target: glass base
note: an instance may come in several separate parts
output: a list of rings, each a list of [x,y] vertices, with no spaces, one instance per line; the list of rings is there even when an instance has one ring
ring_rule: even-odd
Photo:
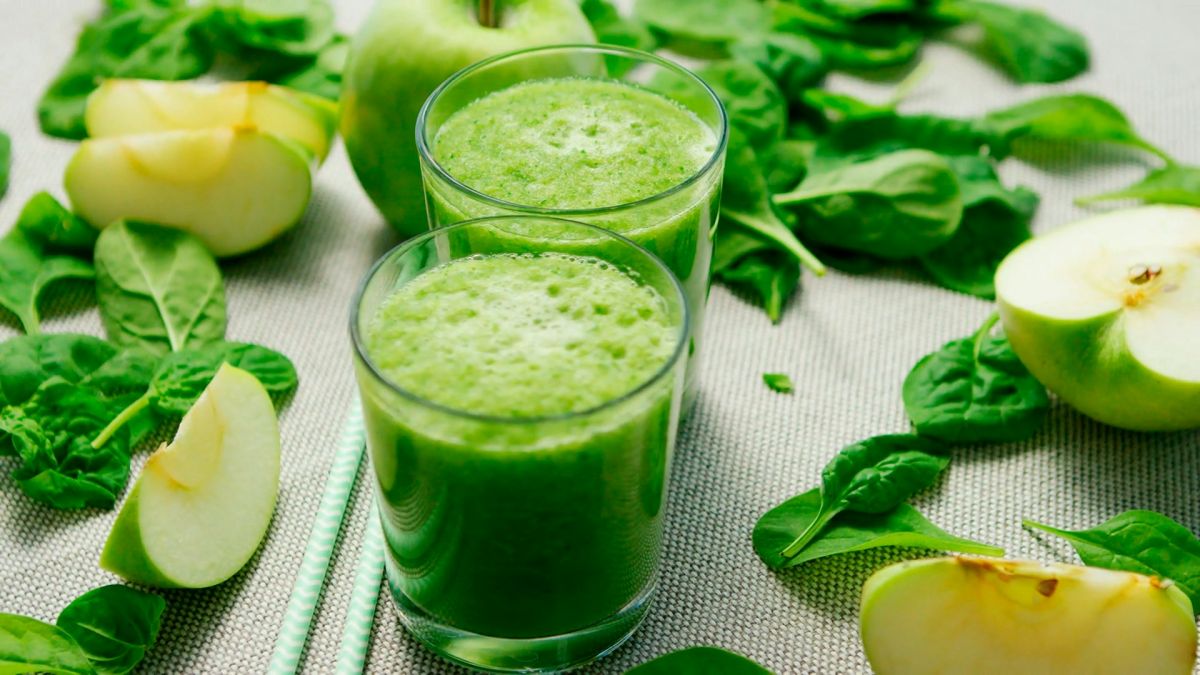
[[[609,619],[574,632],[539,638],[502,638],[481,635],[443,624],[412,603],[407,597],[389,584],[393,601],[401,622],[410,633],[432,651],[454,663],[481,671],[503,673],[555,673],[581,667],[611,653],[623,644],[634,633],[645,617],[654,595],[655,585],[651,585],[636,598]]]

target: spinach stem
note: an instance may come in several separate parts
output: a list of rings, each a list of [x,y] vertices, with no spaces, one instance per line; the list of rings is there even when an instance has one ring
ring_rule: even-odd
[[[789,559],[793,558],[797,555],[814,539],[822,532],[837,512],[822,509],[817,516],[808,526],[799,537],[782,550],[781,555],[784,559]]]
[[[794,236],[788,237],[778,236],[773,232],[776,228],[781,227],[754,215],[734,209],[723,208],[722,213],[737,222],[746,226],[762,236],[770,239],[781,246],[801,264],[818,276],[824,276],[827,271],[826,266]]]
[[[150,394],[147,392],[134,401],[116,416],[99,434],[91,443],[92,447],[96,449],[100,448],[125,424],[136,415],[148,406],[150,402]]]
[[[931,70],[931,66],[926,62],[922,62],[906,75],[895,87],[891,95],[884,105],[886,108],[893,109],[907,97],[926,77]]]
[[[994,325],[998,322],[999,318],[998,312],[993,312],[984,322],[973,338],[973,360],[978,362],[982,348],[984,340],[990,333]]]

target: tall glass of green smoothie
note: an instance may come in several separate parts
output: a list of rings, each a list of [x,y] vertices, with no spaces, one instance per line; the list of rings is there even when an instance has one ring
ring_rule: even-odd
[[[677,64],[639,50],[596,45],[542,47],[497,56],[462,70],[440,86],[426,102],[418,118],[416,133],[431,228],[485,215],[518,214],[558,216],[588,222],[620,233],[659,256],[683,283],[691,314],[684,410],[695,400],[705,312],[726,142],[727,117],[718,98],[702,80]]]
[[[681,284],[658,258],[621,235],[585,223],[531,216],[508,216],[472,220],[431,231],[397,246],[374,266],[360,289],[350,324],[380,516],[387,547],[386,576],[403,625],[427,646],[455,662],[491,671],[554,672],[590,661],[612,651],[632,633],[646,613],[656,585],[668,475],[680,417],[689,311]]]

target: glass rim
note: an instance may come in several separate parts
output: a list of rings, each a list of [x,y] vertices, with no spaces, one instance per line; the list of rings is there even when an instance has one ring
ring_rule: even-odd
[[[679,280],[660,258],[630,239],[614,231],[584,222],[542,215],[500,215],[476,218],[433,229],[404,241],[390,249],[374,262],[359,283],[354,295],[350,315],[350,333],[356,356],[368,369],[372,376],[394,393],[411,402],[447,415],[483,423],[502,425],[525,425],[565,421],[592,416],[618,406],[636,397],[662,381],[681,363],[690,330],[690,310],[684,290]],[[676,345],[663,364],[642,382],[628,391],[584,410],[550,415],[511,417],[478,413],[435,402],[405,388],[386,376],[371,357],[360,327],[362,302],[369,284],[387,262],[412,250],[436,236],[447,234],[455,230],[500,221],[530,220],[531,219],[549,221],[584,229],[612,239],[624,246],[633,248],[667,278],[680,308],[680,319]]]
[[[560,216],[605,214],[639,207],[662,200],[688,188],[710,173],[724,154],[728,139],[728,115],[717,93],[702,79],[689,69],[673,61],[640,49],[604,44],[567,43],[529,47],[492,56],[460,69],[440,84],[423,103],[418,114],[415,131],[418,155],[439,177],[456,189],[466,192],[472,197],[505,210],[545,216]],[[427,120],[433,105],[449,87],[479,70],[499,62],[534,54],[555,51],[579,51],[594,52],[631,58],[664,67],[695,83],[710,98],[718,112],[719,126],[715,148],[703,165],[687,178],[660,192],[636,200],[613,205],[589,208],[547,208],[512,202],[485,193],[465,184],[448,172],[434,156],[427,135]]]

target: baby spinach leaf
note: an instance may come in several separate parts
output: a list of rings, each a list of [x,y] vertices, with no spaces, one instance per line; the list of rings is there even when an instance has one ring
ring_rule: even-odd
[[[978,157],[981,153],[989,151],[996,138],[988,129],[974,120],[949,118],[933,115],[899,115],[889,111],[867,110],[846,114],[843,120],[831,128],[828,134],[821,138],[814,150],[811,171],[827,171],[857,159],[868,158],[905,149],[923,149],[945,156],[963,156]]]
[[[86,383],[118,355],[118,349],[109,343],[91,336],[79,334],[44,334],[16,337],[0,343],[0,406],[21,404],[30,399],[44,381],[57,376],[73,384]]]
[[[644,51],[655,51],[659,42],[645,23],[637,18],[624,16],[610,0],[582,0],[581,9],[591,24],[598,42],[640,49]],[[614,71],[610,68],[610,75],[624,74],[619,70]]]
[[[796,190],[774,196],[775,203],[797,213],[800,237],[828,246],[866,253],[888,259],[902,259],[923,255],[952,238],[962,216],[963,204],[957,180],[946,159],[925,150],[903,150],[828,171],[810,173]]]
[[[816,10],[824,14],[848,20],[856,20],[879,14],[897,14],[913,12],[919,7],[924,4],[923,0],[813,0],[812,4]]]
[[[11,141],[9,136],[0,130],[0,198],[2,198],[6,192],[8,186],[11,164]]]
[[[784,137],[787,124],[787,107],[782,93],[774,82],[760,69],[751,63],[737,60],[722,60],[707,63],[696,70],[696,74],[711,86],[726,107],[730,126],[741,131],[752,149],[765,149]]]
[[[908,434],[897,434],[871,437],[843,448],[823,469],[820,493],[820,505],[813,520],[782,549],[780,555],[786,559],[794,558],[825,530],[835,516],[844,511],[877,514],[889,511],[932,483],[949,464],[949,459],[940,443]]]
[[[777,142],[765,151],[760,163],[762,172],[769,192],[778,192],[792,190],[802,180],[807,170],[807,165],[814,145],[812,141],[788,138]]]
[[[339,100],[342,84],[342,77],[350,46],[349,40],[345,36],[337,35],[313,57],[275,57],[261,59],[257,69],[252,72],[249,79],[267,81],[334,101]]]
[[[822,89],[810,88],[803,92],[800,102],[804,109],[828,125],[834,125],[850,118],[867,117],[891,112],[891,108],[870,103],[847,94]]]
[[[277,0],[211,0],[212,10],[205,27],[213,33],[223,50],[233,53],[246,51],[289,56],[314,56],[334,38],[333,10],[329,0],[291,0],[284,2]]]
[[[974,1],[965,3],[969,17],[983,28],[985,39],[984,46],[997,64],[1016,80],[1023,83],[1052,83],[1067,80],[1087,70],[1089,63],[1089,53],[1086,41],[1081,34],[1055,21],[1040,11],[1009,6],[990,2]]]
[[[18,229],[11,232],[0,241],[0,305],[16,316],[27,334],[36,334],[40,332],[38,301],[48,286],[62,280],[71,279],[91,280],[95,275],[92,265],[85,261],[69,256],[48,254],[42,246]]]
[[[789,100],[800,97],[806,88],[816,85],[826,74],[827,68],[823,54],[815,42],[804,35],[772,31],[747,34],[731,45],[728,50],[734,58],[753,63],[766,73]]]
[[[100,675],[122,675],[134,669],[153,645],[157,637],[166,603],[160,596],[120,585],[108,585],[90,591],[77,598],[61,611],[56,621],[57,626],[72,637]]]
[[[1018,142],[1049,142],[1053,143],[1102,142],[1116,143],[1138,148],[1169,160],[1167,154],[1141,137],[1123,113],[1113,104],[1101,98],[1086,94],[1064,94],[1043,97],[986,114],[979,122],[986,130],[1006,146]]]
[[[776,324],[780,320],[785,303],[798,286],[800,277],[800,268],[791,255],[760,239],[742,232],[723,228],[718,234],[714,255],[713,273],[716,279],[727,285],[751,295],[767,313],[769,319]]]
[[[769,15],[766,6],[758,0],[635,0],[634,16],[665,36],[669,45],[678,52],[695,56],[708,57],[723,54],[726,46],[744,35],[763,31],[769,22]]]
[[[994,314],[973,337],[950,341],[939,350],[924,357],[916,364],[904,381],[902,392],[905,409],[917,433],[950,442],[1004,442],[1021,440],[1032,436],[1041,426],[1049,407],[1049,400],[1044,386],[1034,378],[1019,360],[1002,334],[992,335],[991,330],[996,320]]]
[[[626,671],[627,675],[772,675],[770,671],[741,655],[714,647],[701,646],[687,648],[663,655]]]
[[[257,378],[271,395],[279,395],[289,392],[298,385],[295,368],[286,356],[261,346],[243,343],[218,342],[206,344],[169,355],[164,359],[155,373],[148,392],[150,403],[157,412],[173,415],[183,415],[188,411],[224,363],[246,370]]]
[[[794,392],[794,386],[789,376],[782,373],[764,373],[762,377],[764,382],[768,388],[775,392],[789,394]]]
[[[25,234],[28,239],[48,250],[68,252],[78,255],[86,255],[90,260],[98,234],[98,231],[73,214],[47,192],[39,192],[29,199],[21,211],[15,227]]]
[[[755,551],[767,566],[773,569],[782,569],[825,557],[885,546],[897,546],[993,556],[1003,556],[1003,549],[948,534],[926,519],[912,506],[902,502],[889,512],[871,514],[844,512],[834,517],[825,531],[794,557],[785,558],[781,552],[814,523],[821,509],[822,498],[819,489],[813,489],[790,499],[771,509],[758,520],[753,531],[752,540]]]
[[[1178,204],[1194,206],[1200,206],[1200,167],[1188,166],[1176,164],[1168,164],[1167,166],[1151,171],[1144,179],[1125,188],[1110,192],[1076,199],[1076,203],[1085,204],[1110,200],[1135,199],[1150,204]]]
[[[95,675],[96,671],[79,645],[64,631],[56,626],[23,616],[0,613],[0,673],[24,673],[28,672],[49,673],[55,675]]]
[[[191,235],[180,231],[137,222],[119,221],[103,229],[96,246],[97,292],[101,317],[110,338],[118,344],[140,346],[159,353],[222,339],[227,324],[223,281],[215,260],[200,242]]]
[[[1167,516],[1148,510],[1131,510],[1120,514],[1089,530],[1065,530],[1028,520],[1022,521],[1025,526],[1067,539],[1086,565],[1115,570],[1133,572],[1173,580],[1186,593],[1195,609],[1200,609],[1200,541],[1191,530]]]

